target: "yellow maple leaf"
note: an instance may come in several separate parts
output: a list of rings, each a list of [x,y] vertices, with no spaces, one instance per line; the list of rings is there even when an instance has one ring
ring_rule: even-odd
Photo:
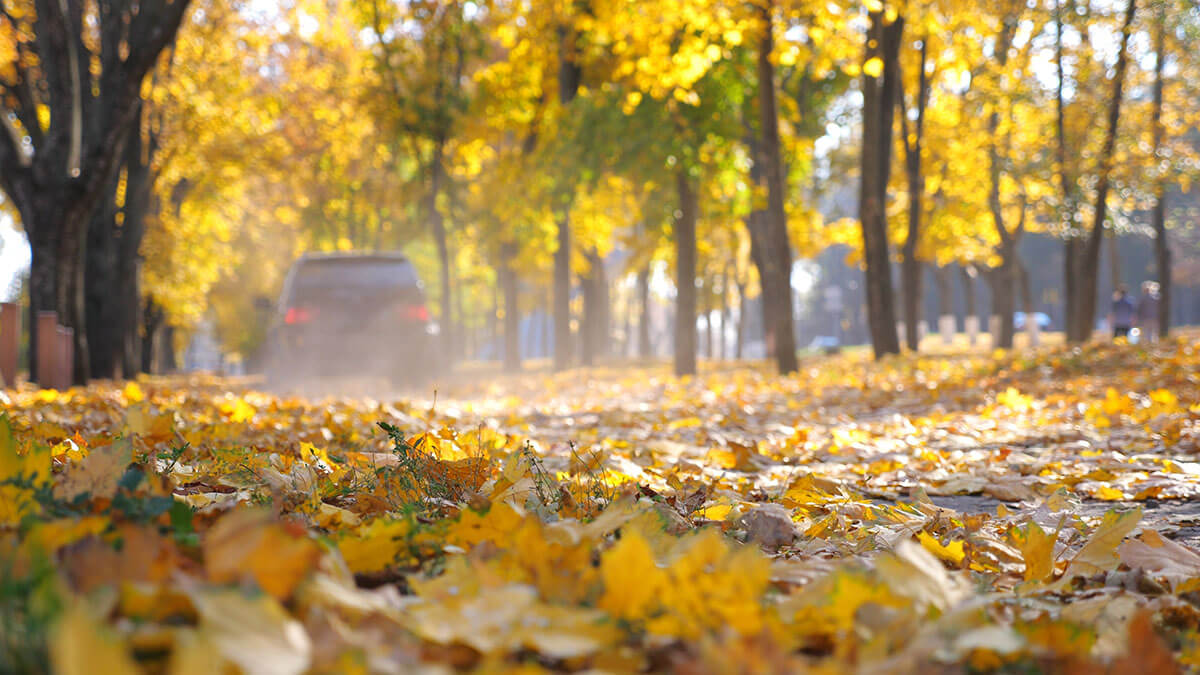
[[[918,534],[918,539],[924,548],[940,559],[956,565],[960,564],[965,557],[964,546],[964,541],[955,541],[951,542],[947,545],[943,545],[926,531],[923,531]]]
[[[665,573],[657,565],[650,547],[646,540],[637,532],[628,532],[611,548],[601,556],[600,571],[605,590],[598,603],[599,607],[620,618],[631,620],[647,619],[658,606],[659,592],[665,580]]]
[[[1036,522],[1030,521],[1026,527],[1019,529],[1013,530],[1012,535],[1017,548],[1021,551],[1025,566],[1024,577],[1026,581],[1042,581],[1052,575],[1054,570],[1054,546],[1057,540],[1057,533],[1048,533],[1039,526]]]

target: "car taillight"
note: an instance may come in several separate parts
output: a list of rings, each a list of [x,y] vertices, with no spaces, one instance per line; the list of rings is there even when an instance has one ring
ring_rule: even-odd
[[[289,325],[301,324],[310,322],[316,313],[304,307],[292,307],[287,310],[284,318],[284,322]]]
[[[412,304],[410,305],[405,305],[401,307],[401,315],[406,319],[424,321],[429,321],[430,315],[425,304]]]

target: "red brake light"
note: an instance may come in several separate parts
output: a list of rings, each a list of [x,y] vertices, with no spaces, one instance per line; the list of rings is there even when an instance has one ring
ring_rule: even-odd
[[[299,307],[292,307],[287,310],[284,318],[284,322],[290,325],[306,323],[312,320],[314,313],[307,308]]]
[[[401,307],[401,313],[404,318],[412,320],[428,321],[430,317],[427,307],[423,304],[415,304],[411,305],[406,305]]]

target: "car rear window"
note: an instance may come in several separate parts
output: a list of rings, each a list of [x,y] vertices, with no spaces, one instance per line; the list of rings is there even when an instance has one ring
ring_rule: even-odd
[[[332,289],[387,290],[419,286],[416,271],[408,261],[371,259],[346,259],[307,261],[300,264],[293,279],[293,291],[299,294],[315,291]]]

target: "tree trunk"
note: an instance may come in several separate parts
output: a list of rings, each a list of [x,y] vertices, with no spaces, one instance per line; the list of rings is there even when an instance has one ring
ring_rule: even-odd
[[[727,333],[730,320],[730,304],[729,300],[730,286],[732,281],[731,276],[730,266],[727,264],[721,276],[720,305],[720,327],[718,341],[718,352],[717,357],[722,360],[727,359],[728,355]]]
[[[970,344],[974,346],[979,323],[979,319],[976,296],[974,279],[970,271],[967,267],[960,268],[964,292],[965,308],[964,329],[968,334]]]
[[[501,245],[501,281],[503,296],[504,318],[503,322],[504,340],[503,367],[506,372],[515,372],[521,369],[519,291],[516,271],[514,265],[516,250],[515,244],[507,242]]]
[[[142,314],[142,328],[143,332],[141,362],[141,372],[149,374],[154,372],[154,367],[156,347],[159,340],[159,332],[163,325],[164,317],[163,311],[154,300],[148,299],[145,303]]]
[[[439,262],[439,275],[441,314],[441,340],[444,347],[442,351],[446,367],[453,363],[457,356],[457,333],[453,313],[453,302],[451,282],[451,264],[444,218],[438,207],[437,203],[445,175],[444,170],[444,139],[440,138],[436,141],[430,164],[431,185],[427,198],[426,214],[431,232],[434,238]]]
[[[1027,267],[1019,254],[1014,254],[1015,273],[1018,284],[1022,309],[1025,315],[1025,330],[1029,339],[1029,348],[1038,347],[1040,342],[1040,328],[1036,319],[1036,304],[1034,300],[1031,278]]]
[[[640,317],[638,323],[638,332],[637,355],[642,359],[651,358],[651,328],[650,324],[651,316],[649,285],[649,277],[650,273],[649,265],[638,271],[636,284]]]
[[[115,203],[117,180],[113,182],[105,207],[95,216],[89,226],[85,274],[86,326],[92,377],[111,378],[133,374],[135,367],[133,348],[136,326],[135,310],[139,302],[138,282],[139,250],[152,200],[150,163],[156,144],[153,136],[145,146],[140,133],[132,133],[126,144],[123,163],[125,179],[124,205],[118,209]],[[122,223],[117,223],[118,213]]]
[[[676,265],[676,309],[674,339],[674,371],[677,376],[693,375],[697,372],[696,290],[695,283],[697,250],[696,235],[696,224],[698,216],[697,198],[685,168],[679,168],[676,173],[676,187],[679,200],[679,216],[675,221]]]
[[[125,326],[118,317],[119,307],[128,299],[119,292],[118,265],[119,230],[116,222],[120,209],[114,202],[117,186],[115,180],[108,202],[93,218],[88,228],[88,248],[85,264],[86,330],[91,353],[92,376],[100,378],[116,378],[119,354],[123,341],[123,330]]]
[[[555,371],[561,371],[570,366],[571,358],[570,302],[570,254],[571,246],[569,213],[571,199],[567,195],[557,221],[557,247],[554,257],[553,286],[554,329],[555,343],[553,365]],[[571,103],[576,97],[582,76],[582,71],[577,61],[576,36],[573,30],[561,25],[558,31],[559,42],[558,47],[558,91],[560,103],[565,106]]]
[[[760,12],[763,28],[757,59],[760,122],[762,129],[762,144],[763,174],[767,188],[767,208],[764,214],[766,239],[770,246],[762,253],[773,288],[771,306],[764,302],[764,326],[769,321],[773,327],[774,354],[780,374],[788,374],[796,371],[798,367],[794,330],[790,280],[792,257],[785,210],[786,180],[782,157],[775,84],[774,64],[771,60],[774,42],[773,0],[761,4]]]
[[[992,314],[999,319],[995,327],[996,332],[993,336],[993,346],[1004,349],[1009,349],[1013,348],[1014,326],[1013,315],[1015,311],[1015,302],[1014,293],[1015,279],[1014,268],[1011,251],[1001,251],[1002,263],[997,267],[989,271],[988,279],[992,294]]]
[[[1160,337],[1164,338],[1168,335],[1170,322],[1171,256],[1166,228],[1166,176],[1158,175],[1155,181],[1155,201],[1152,212],[1152,225],[1155,235],[1154,246],[1157,278],[1159,286],[1158,329]],[[1164,6],[1160,5],[1157,12],[1155,31],[1155,47],[1156,59],[1154,75],[1152,120],[1153,146],[1153,157],[1158,158],[1163,143],[1164,129],[1162,114],[1164,91],[1164,78],[1166,19]]]
[[[934,268],[934,278],[938,299],[938,329],[942,336],[943,345],[951,345],[956,328],[954,316],[954,307],[950,268],[948,265]]]
[[[1111,285],[1114,290],[1122,286],[1124,282],[1121,267],[1121,258],[1118,244],[1120,240],[1115,228],[1109,228],[1107,235],[1109,245],[1108,250],[1109,254],[1110,276]]]
[[[998,320],[992,345],[1006,350],[1013,348],[1015,302],[1013,297],[1015,280],[1013,257],[1016,251],[1016,240],[1024,226],[1024,205],[1022,205],[1021,223],[1017,226],[1015,234],[1010,232],[1005,222],[1001,200],[1001,162],[998,134],[1000,116],[998,108],[994,107],[988,118],[987,129],[989,140],[988,158],[990,179],[988,201],[994,228],[1000,241],[997,251],[1002,263],[988,275],[992,290],[992,314]],[[1001,71],[1006,67],[1013,34],[1016,28],[1017,17],[1005,17],[997,42],[996,57]]]
[[[1129,0],[1125,14],[1119,51],[1113,78],[1113,86],[1107,118],[1107,128],[1103,146],[1099,158],[1100,164],[1091,230],[1084,246],[1080,269],[1078,291],[1079,309],[1075,329],[1067,336],[1071,342],[1082,342],[1090,337],[1096,314],[1100,249],[1104,234],[1104,229],[1107,213],[1107,198],[1111,183],[1111,176],[1123,94],[1124,78],[1128,62],[1128,45],[1132,31],[1132,25],[1136,10],[1136,0]]]
[[[918,323],[921,319],[921,302],[923,298],[923,268],[917,257],[917,248],[919,244],[923,217],[925,184],[922,161],[924,121],[929,91],[929,85],[926,68],[928,37],[921,41],[919,53],[916,117],[911,135],[908,129],[907,118],[907,105],[902,94],[897,98],[901,108],[901,118],[908,192],[908,230],[902,249],[901,273],[906,334],[905,339],[910,350],[918,352],[920,339]]]
[[[74,328],[75,352],[73,379],[77,384],[87,379],[90,369],[84,299],[84,267],[89,223],[106,198],[117,173],[127,139],[136,124],[143,78],[155,66],[163,49],[172,42],[189,5],[187,1],[147,3],[121,2],[105,3],[90,23],[83,20],[83,3],[36,0],[31,8],[36,16],[33,39],[20,44],[21,57],[11,63],[16,74],[6,92],[5,110],[26,130],[21,139],[6,131],[0,132],[0,187],[17,209],[31,246],[30,313],[54,309],[62,322]],[[29,321],[30,345],[36,345],[37,321]],[[30,350],[30,371],[36,378],[36,350]],[[90,77],[93,65],[102,76]],[[88,50],[85,39],[97,48]]]
[[[863,132],[861,158],[860,216],[864,255],[868,318],[875,358],[899,352],[892,286],[886,211],[888,177],[890,172],[893,118],[898,86],[898,55],[904,21],[903,17],[898,17],[891,23],[887,23],[883,12],[870,12],[871,24],[868,34],[867,60],[882,59],[882,77],[876,77],[863,70]]]
[[[745,283],[739,278],[736,283],[737,293],[738,320],[736,336],[734,357],[738,360],[742,360],[744,353],[744,343],[748,316],[745,310],[746,303],[745,288]]]
[[[1075,185],[1070,175],[1067,162],[1066,115],[1064,90],[1065,76],[1063,35],[1064,22],[1063,0],[1056,0],[1054,16],[1055,26],[1055,62],[1057,75],[1056,94],[1056,155],[1055,160],[1060,191],[1064,243],[1063,272],[1064,307],[1063,326],[1068,340],[1084,340],[1091,331],[1089,326],[1084,338],[1077,338],[1079,327],[1079,262],[1081,250],[1081,242],[1074,224],[1074,217],[1077,211],[1075,195]]]
[[[606,298],[606,284],[603,260],[595,249],[586,252],[585,257],[589,266],[587,274],[580,277],[580,285],[583,292],[583,317],[581,331],[582,348],[581,353],[582,365],[592,366],[601,354],[607,341]]]

